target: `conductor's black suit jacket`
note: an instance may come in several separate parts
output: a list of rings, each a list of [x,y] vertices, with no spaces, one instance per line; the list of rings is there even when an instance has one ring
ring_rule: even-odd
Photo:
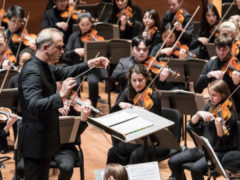
[[[73,77],[88,69],[87,63],[82,63],[77,65],[64,68],[58,67],[45,63],[37,58],[38,57],[33,56],[30,60],[25,63],[19,77],[19,96],[22,109],[23,122],[22,126],[19,131],[19,142],[18,147],[23,156],[23,157],[36,158],[49,158],[53,156],[58,153],[60,144],[59,133],[59,119],[58,108],[63,107],[63,103],[59,93],[56,93],[56,81],[62,81],[69,77]]]

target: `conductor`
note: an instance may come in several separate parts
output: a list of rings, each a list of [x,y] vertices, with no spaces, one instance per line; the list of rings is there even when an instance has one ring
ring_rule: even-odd
[[[24,65],[19,77],[19,93],[20,103],[22,108],[23,124],[19,131],[19,140],[18,147],[24,158],[24,172],[25,180],[48,180],[49,166],[52,157],[59,152],[60,143],[59,132],[59,118],[58,109],[63,107],[62,98],[66,97],[74,86],[76,86],[75,76],[93,67],[100,68],[106,68],[109,63],[108,58],[100,57],[90,60],[87,62],[72,66],[63,68],[54,66],[53,64],[57,63],[60,57],[63,53],[63,34],[55,28],[49,28],[41,31],[38,35],[36,42],[37,49],[35,55],[28,61]],[[56,93],[56,81],[63,81],[62,87],[59,93]]]

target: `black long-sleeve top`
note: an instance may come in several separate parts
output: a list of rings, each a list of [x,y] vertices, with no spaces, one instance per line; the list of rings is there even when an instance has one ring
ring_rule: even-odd
[[[217,57],[213,60],[209,61],[205,64],[201,73],[198,79],[194,84],[194,88],[195,92],[200,93],[202,93],[203,89],[207,87],[209,83],[217,79],[213,78],[208,78],[207,75],[209,72],[217,70],[220,70],[224,63],[220,61],[221,60]],[[232,78],[227,74],[229,73],[225,73],[223,79],[228,85],[230,89],[231,93],[232,92],[236,89],[237,86],[233,84]],[[233,95],[233,99],[238,113],[240,112],[240,90],[236,90],[238,91]]]
[[[181,42],[181,44],[187,44],[189,47],[191,40],[192,42],[193,30],[193,22],[190,22],[190,23],[180,40]],[[169,23],[173,23],[173,19],[175,15],[170,12],[170,10],[168,10],[163,17],[162,21],[164,24]],[[182,24],[183,28],[185,27],[188,22],[191,18],[190,14],[184,9],[183,8],[184,15],[183,13],[184,19],[184,20]],[[178,32],[177,30],[177,37],[179,36],[181,32]]]
[[[236,121],[236,116],[233,111],[234,110],[230,109],[231,113],[231,117],[226,121],[225,125],[227,128],[229,132],[229,135],[223,135],[223,137],[219,137],[217,134],[217,132],[214,120],[209,122],[210,123],[204,122],[202,118],[200,118],[199,122],[195,124],[192,124],[190,120],[190,126],[192,130],[198,134],[198,135],[203,136],[208,139],[214,150],[219,152],[223,152],[232,150],[236,149],[237,145],[236,142],[237,144],[236,137],[237,139],[236,125],[235,127]],[[205,106],[204,111],[208,111],[210,107],[210,103]]]

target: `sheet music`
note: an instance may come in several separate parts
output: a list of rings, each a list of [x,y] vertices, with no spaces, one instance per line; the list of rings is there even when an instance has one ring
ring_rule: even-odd
[[[130,180],[161,180],[160,174],[159,171],[159,167],[157,162],[148,162],[150,163],[145,163],[132,165],[128,165],[126,168],[128,173],[129,179]]]
[[[121,113],[109,116],[109,118],[106,118],[105,116],[98,118],[95,119],[96,121],[106,126],[109,126],[110,127],[118,124],[132,119],[138,117],[138,114],[130,114],[128,113],[123,111],[122,113],[121,111]]]
[[[113,126],[112,125],[112,129],[113,129],[118,132],[124,135],[127,135],[135,132],[146,128],[153,125],[153,123],[144,119],[140,117],[137,117],[135,118],[120,124]]]

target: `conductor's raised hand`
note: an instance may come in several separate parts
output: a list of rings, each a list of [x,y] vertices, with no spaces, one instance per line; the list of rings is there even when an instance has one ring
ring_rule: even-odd
[[[76,80],[74,78],[70,77],[63,81],[61,89],[59,93],[61,97],[62,98],[68,96],[73,87],[77,86],[76,85]]]
[[[97,57],[99,58],[95,58],[88,61],[88,64],[89,68],[95,67],[98,68],[105,68],[106,69],[109,64],[109,60],[107,58],[103,57]]]

